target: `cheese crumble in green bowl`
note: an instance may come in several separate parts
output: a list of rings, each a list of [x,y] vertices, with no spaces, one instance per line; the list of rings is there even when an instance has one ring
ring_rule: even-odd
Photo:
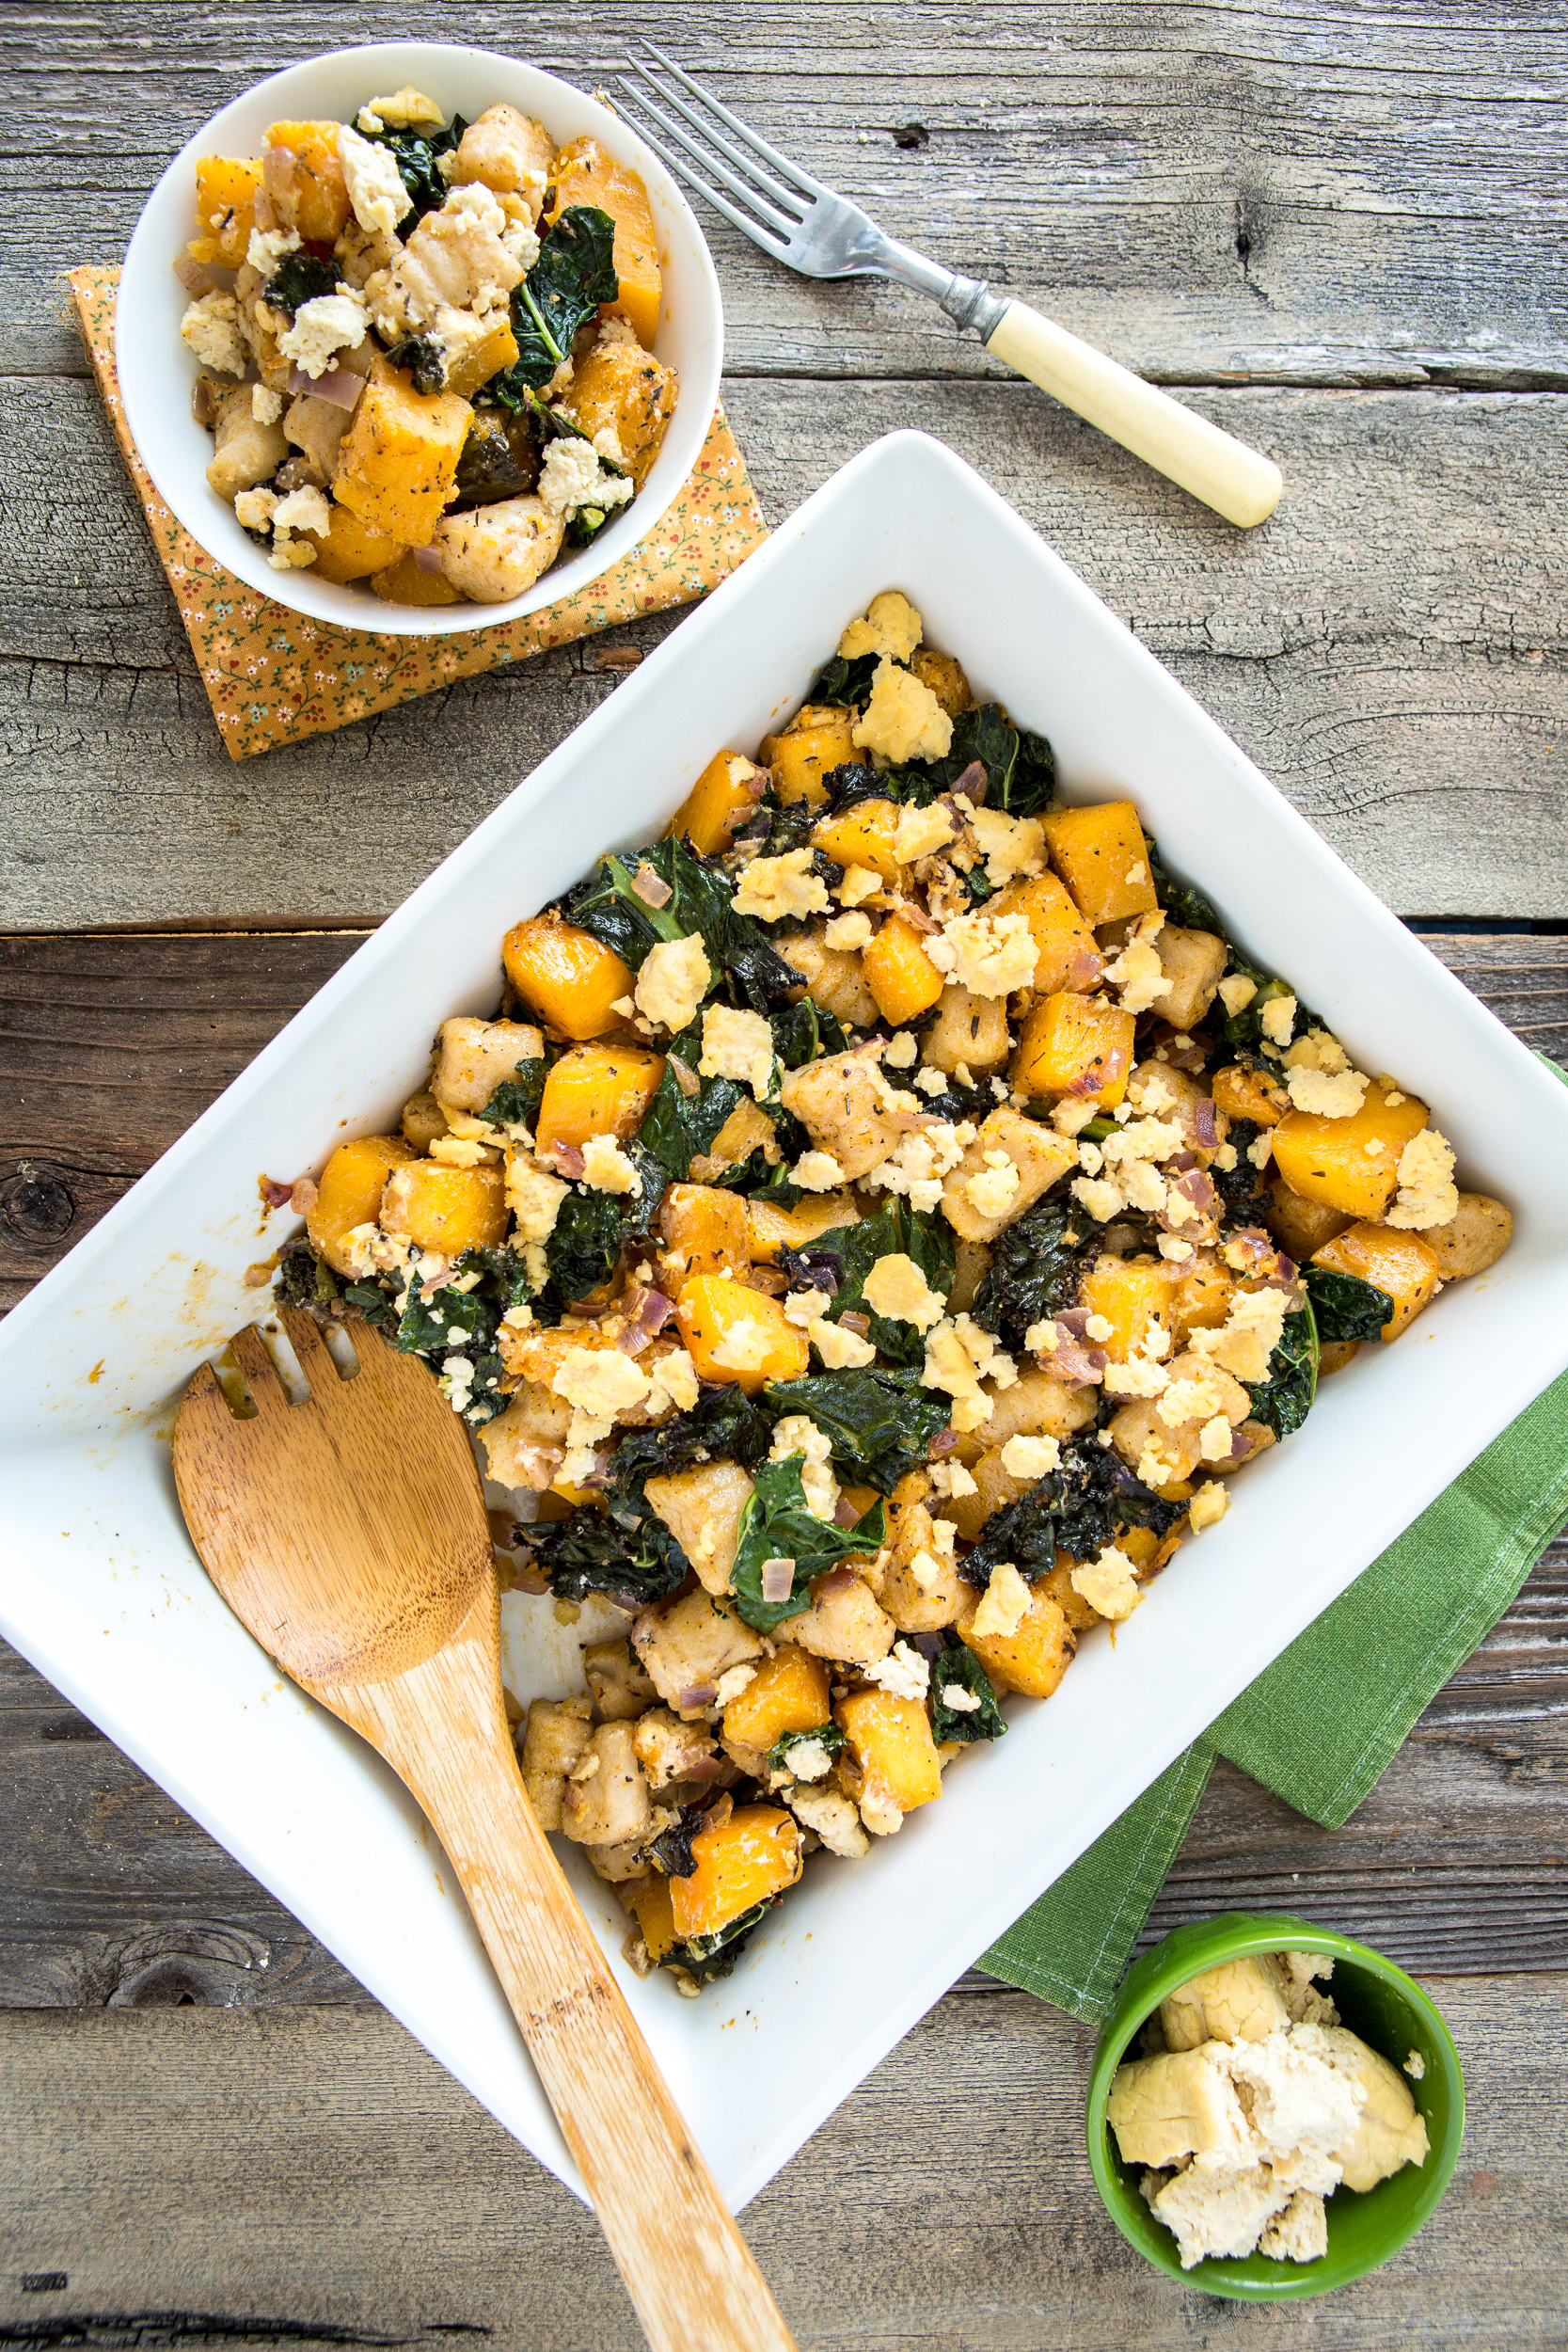
[[[1085,2117],[1089,2160],[1102,2201],[1121,2233],[1158,2269],[1204,2293],[1240,2300],[1300,2299],[1346,2285],[1380,2265],[1407,2243],[1436,2209],[1458,2160],[1465,2113],[1463,2075],[1453,2040],[1433,2006],[1417,1984],[1375,1950],[1291,1915],[1229,1913],[1176,1931],[1130,1969],[1102,2030],[1091,2075]],[[1307,2262],[1273,2259],[1259,2250],[1243,2257],[1209,2256],[1183,2269],[1176,2235],[1153,2213],[1143,2190],[1148,2165],[1125,2160],[1107,2113],[1117,2069],[1144,2054],[1143,2029],[1164,2002],[1195,1978],[1230,1963],[1285,1953],[1326,1956],[1333,1963],[1332,1978],[1319,1988],[1331,1994],[1342,2024],[1400,2072],[1425,2128],[1428,2153],[1361,2192],[1341,2185],[1326,2199],[1326,2252]]]

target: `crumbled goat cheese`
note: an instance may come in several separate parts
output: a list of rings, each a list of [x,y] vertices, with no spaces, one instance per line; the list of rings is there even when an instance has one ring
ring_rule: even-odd
[[[373,97],[361,111],[360,120],[368,113],[373,113],[376,119],[369,127],[378,130],[388,127],[399,128],[429,129],[438,127],[445,119],[441,106],[411,84],[405,84],[392,95]]]
[[[1287,994],[1267,1000],[1260,1015],[1260,1025],[1263,1037],[1278,1047],[1285,1047],[1290,1041],[1297,1009],[1297,999],[1292,995]]]
[[[273,524],[275,532],[288,529],[308,531],[325,535],[330,531],[331,508],[325,491],[314,486],[304,486],[288,493],[274,510]]]
[[[840,657],[848,661],[872,653],[908,663],[921,642],[921,616],[898,591],[885,591],[873,599],[866,615],[848,624],[841,636],[837,649]]]
[[[1389,1227],[1420,1230],[1449,1222],[1459,1212],[1458,1191],[1452,1180],[1455,1154],[1446,1139],[1434,1129],[1427,1128],[1416,1135],[1404,1148],[1399,1163],[1397,1200],[1384,1220]]]
[[[1010,1638],[1030,1611],[1034,1595],[1013,1563],[1000,1563],[993,1570],[968,1629],[978,1641],[992,1637]]]
[[[687,1027],[695,1017],[712,981],[712,970],[700,934],[693,933],[675,941],[658,942],[650,949],[638,975],[633,1001],[647,1021],[675,1033]]]
[[[238,493],[233,503],[236,518],[246,531],[266,532],[271,530],[273,517],[279,501],[277,495],[263,485]]]
[[[1221,1413],[1204,1424],[1199,1431],[1200,1455],[1205,1462],[1224,1462],[1229,1460],[1232,1445],[1231,1424]]]
[[[494,1164],[497,1154],[495,1150],[472,1139],[449,1134],[433,1139],[428,1147],[429,1157],[438,1162],[458,1167],[470,1167]]]
[[[870,918],[862,912],[850,912],[838,916],[826,925],[823,935],[827,947],[843,952],[853,952],[863,947],[873,934]]]
[[[915,1074],[914,1084],[917,1089],[933,1099],[945,1092],[949,1082],[947,1074],[941,1070],[928,1065],[922,1065]],[[959,1065],[953,1074],[961,1081],[963,1065]]]
[[[906,1253],[888,1253],[876,1261],[864,1279],[863,1296],[874,1312],[888,1319],[910,1323],[922,1331],[931,1328],[942,1319],[946,1297],[931,1290],[922,1271]]]
[[[1218,1480],[1211,1480],[1198,1486],[1189,1501],[1188,1509],[1189,1525],[1195,1534],[1219,1521],[1229,1508],[1229,1489]]]
[[[525,1243],[544,1243],[553,1232],[562,1203],[570,1192],[569,1184],[540,1168],[519,1152],[508,1155],[505,1193],[507,1206],[515,1219],[517,1238]]]
[[[691,1357],[683,1347],[653,1360],[649,1366],[649,1375],[654,1391],[668,1396],[675,1408],[683,1412],[691,1410],[698,1402],[701,1391],[699,1379]]]
[[[349,199],[360,229],[390,238],[412,207],[413,200],[404,184],[394,151],[388,146],[373,144],[346,124],[339,128],[338,150]]]
[[[278,339],[278,351],[314,380],[333,368],[336,355],[341,348],[356,349],[364,340],[369,325],[366,307],[358,294],[343,287],[332,295],[313,297],[295,311],[293,323]]]
[[[919,1701],[926,1697],[929,1685],[929,1665],[926,1658],[901,1639],[886,1657],[862,1670],[866,1679],[878,1684],[895,1696]]]
[[[940,935],[922,942],[927,956],[939,972],[982,997],[1001,997],[1031,984],[1038,955],[1026,916],[1021,913],[987,915],[983,911],[953,917],[944,925]]]
[[[647,1375],[632,1358],[614,1348],[573,1347],[565,1353],[552,1381],[553,1392],[580,1411],[612,1420],[616,1415],[645,1403],[651,1386]]]
[[[641,1176],[614,1136],[605,1134],[590,1136],[582,1146],[582,1182],[593,1190],[640,1199],[642,1191]]]
[[[808,1326],[808,1337],[826,1369],[863,1369],[875,1362],[875,1345],[855,1332],[823,1317],[818,1317]]]
[[[978,1711],[982,1703],[978,1695],[958,1683],[949,1683],[939,1691],[940,1703],[947,1711],[966,1714]]]
[[[1070,1189],[1072,1196],[1099,1224],[1107,1224],[1122,1211],[1126,1203],[1121,1188],[1116,1184],[1089,1177],[1078,1177],[1073,1180]]]
[[[977,1483],[964,1465],[957,1460],[936,1461],[931,1465],[929,1472],[933,1491],[941,1498],[959,1499],[978,1492]]]
[[[703,1025],[703,1049],[698,1067],[700,1076],[727,1078],[748,1085],[756,1098],[766,1096],[773,1083],[777,1056],[772,1028],[764,1015],[716,1005],[705,1009]]]
[[[1164,972],[1156,947],[1151,944],[1164,925],[1164,913],[1156,911],[1143,916],[1116,961],[1106,966],[1105,979],[1118,989],[1122,1009],[1137,1013],[1147,1010],[1170,991],[1171,983]]]
[[[775,857],[754,857],[741,875],[733,901],[736,911],[768,923],[832,911],[826,883],[813,869],[814,851],[802,848]]]
[[[712,1703],[718,1709],[723,1709],[745,1690],[755,1677],[757,1668],[748,1663],[740,1663],[730,1668],[720,1677],[715,1687],[715,1696]]]
[[[610,475],[603,470],[599,455],[591,442],[563,435],[548,443],[537,486],[537,496],[547,514],[568,516],[583,509],[608,510],[630,500],[635,486],[629,477]]]
[[[1427,2070],[1424,2057],[1419,2051],[1413,2048],[1402,2064],[1402,2071],[1415,2081],[1423,2080]]]
[[[1286,1082],[1293,1108],[1305,1113],[1334,1119],[1353,1117],[1360,1110],[1369,1082],[1364,1074],[1350,1070],[1334,1075],[1310,1066],[1291,1067]]]
[[[882,877],[874,869],[852,864],[846,869],[834,894],[845,908],[856,908],[879,896],[883,887]]]
[[[1227,1400],[1225,1375],[1212,1368],[1207,1376],[1168,1378],[1156,1409],[1159,1418],[1167,1428],[1177,1428],[1189,1422],[1207,1419],[1223,1410]]]
[[[824,1789],[797,1786],[788,1789],[786,1803],[799,1820],[819,1837],[826,1851],[846,1858],[862,1858],[869,1850],[869,1842],[853,1802],[836,1788]]]
[[[1058,1467],[1060,1459],[1060,1441],[1052,1435],[1019,1435],[1007,1438],[1001,1451],[1002,1468],[1012,1476],[1026,1480],[1035,1480]]]
[[[916,1209],[929,1213],[939,1205],[942,1189],[942,1179],[958,1163],[976,1132],[969,1122],[955,1123],[933,1120],[919,1130],[904,1136],[894,1152],[861,1180],[868,1188],[888,1191],[908,1198]]]
[[[1228,1016],[1234,1018],[1247,1008],[1258,993],[1258,982],[1243,975],[1237,974],[1228,976],[1220,981],[1217,993]]]
[[[957,837],[953,814],[937,801],[925,807],[907,804],[901,807],[894,840],[894,854],[900,864],[911,864],[920,859],[937,854]]]
[[[1015,818],[1002,811],[977,806],[967,818],[984,860],[987,878],[998,889],[1018,877],[1036,877],[1044,871],[1046,859],[1043,825],[1036,818]]]
[[[1025,1333],[1025,1350],[1031,1354],[1050,1354],[1057,1344],[1057,1329],[1053,1319],[1044,1318],[1029,1326]]]
[[[980,1391],[981,1376],[990,1377],[999,1388],[1013,1385],[1018,1372],[1012,1359],[998,1348],[994,1337],[974,1323],[967,1311],[949,1321],[943,1321],[927,1333],[921,1385],[945,1392],[954,1398],[953,1426],[965,1434],[990,1417],[993,1400]]]
[[[1245,1155],[1251,1165],[1260,1172],[1266,1168],[1273,1153],[1272,1131],[1265,1129],[1246,1148]]]
[[[804,1329],[823,1316],[832,1300],[832,1295],[826,1292],[812,1288],[788,1294],[781,1302],[787,1320]]]
[[[252,227],[247,242],[246,262],[265,280],[274,275],[281,259],[287,254],[300,249],[301,238],[294,230],[261,230]]]
[[[1209,1357],[1242,1382],[1258,1383],[1267,1379],[1269,1359],[1281,1336],[1288,1305],[1287,1294],[1273,1288],[1251,1293],[1240,1292],[1234,1296],[1226,1324],[1217,1329],[1194,1330],[1188,1343],[1192,1351]]]
[[[929,687],[884,655],[879,661],[867,707],[852,725],[851,739],[854,746],[880,755],[896,767],[914,759],[928,760],[944,757],[952,744],[953,722]]]
[[[818,1518],[832,1524],[840,1497],[840,1486],[831,1469],[831,1441],[827,1436],[807,1415],[794,1414],[785,1416],[776,1424],[768,1458],[774,1462],[800,1458],[802,1490],[808,1510]]]
[[[829,1749],[819,1738],[808,1736],[795,1740],[782,1754],[781,1760],[784,1769],[798,1781],[810,1784],[824,1779],[832,1768],[832,1758]]]
[[[201,365],[221,373],[243,377],[249,361],[240,329],[237,299],[232,294],[216,289],[188,305],[181,319],[180,333]]]
[[[258,382],[252,387],[251,406],[253,420],[264,425],[277,423],[281,416],[284,403],[282,394]]]
[[[816,1192],[831,1191],[845,1182],[844,1170],[835,1157],[825,1152],[813,1150],[803,1153],[791,1169],[791,1178],[801,1189]]]
[[[865,1827],[878,1836],[895,1835],[902,1828],[903,1813],[893,1794],[881,1785],[873,1782],[864,1787],[860,1799],[860,1817]]]
[[[1005,1151],[996,1150],[984,1152],[984,1168],[964,1182],[964,1194],[979,1215],[989,1218],[1004,1216],[1021,1186],[1022,1179],[1019,1168]]]
[[[1133,1564],[1117,1546],[1104,1546],[1095,1560],[1073,1566],[1070,1580],[1074,1590],[1101,1615],[1117,1624],[1125,1621],[1140,1604],[1144,1595],[1136,1581]]]

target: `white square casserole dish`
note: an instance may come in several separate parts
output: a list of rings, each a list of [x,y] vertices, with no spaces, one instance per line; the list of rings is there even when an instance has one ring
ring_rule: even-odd
[[[820,1863],[729,1978],[690,2003],[624,1970],[620,1907],[579,1862],[575,1880],[668,2079],[731,2201],[743,2205],[952,1980],[1568,1361],[1568,1094],[1375,899],[1098,599],[971,470],[926,436],[899,433],[871,447],[825,485],[441,866],[0,1328],[0,1447],[8,1501],[0,1629],[285,1902],[517,2137],[569,2183],[574,2176],[467,1916],[411,1799],[349,1734],[284,1682],[212,1592],[182,1532],[167,1462],[174,1405],[193,1367],[265,1302],[243,1277],[295,1223],[259,1208],[256,1178],[314,1168],[342,1136],[384,1127],[423,1075],[433,1029],[451,1010],[493,1009],[501,932],[574,880],[603,848],[658,831],[715,748],[752,745],[799,697],[846,622],[885,585],[902,587],[980,689],[1053,740],[1068,800],[1132,794],[1173,866],[1203,885],[1258,957],[1296,982],[1366,1068],[1392,1071],[1430,1101],[1467,1179],[1507,1198],[1517,1218],[1514,1247],[1492,1272],[1448,1294],[1403,1338],[1326,1384],[1306,1432],[1247,1470],[1227,1520],[1183,1549],[1117,1639],[1090,1638],[1054,1699],[1015,1707],[1006,1741],[955,1772],[944,1795],[859,1865]],[[522,1690],[560,1688],[558,1635],[531,1665],[510,1645]]]

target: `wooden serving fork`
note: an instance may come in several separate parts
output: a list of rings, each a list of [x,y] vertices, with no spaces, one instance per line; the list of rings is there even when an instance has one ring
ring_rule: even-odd
[[[671,2096],[534,1815],[522,1783],[501,1696],[498,1588],[483,1490],[466,1430],[425,1367],[356,1323],[356,1374],[344,1379],[310,1317],[286,1309],[281,1319],[309,1387],[309,1400],[292,1405],[256,1327],[236,1334],[232,1348],[256,1406],[255,1418],[237,1418],[210,1363],[195,1375],[180,1410],[172,1449],[180,1502],[196,1549],[223,1598],[282,1670],[377,1749],[415,1794],[446,1849],[654,2352],[793,2352],[793,2340]]]

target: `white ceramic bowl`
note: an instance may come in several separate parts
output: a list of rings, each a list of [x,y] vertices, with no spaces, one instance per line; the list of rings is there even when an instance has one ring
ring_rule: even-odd
[[[726,1980],[686,2002],[661,1974],[640,1983],[619,1959],[627,1921],[578,1855],[573,1879],[674,2092],[730,2200],[743,2204],[943,1991],[1568,1361],[1568,1093],[1374,898],[1153,658],[991,490],[940,444],[904,433],[876,443],[821,488],[429,878],[0,1328],[0,1631],[199,1820],[545,2162],[573,2173],[476,1936],[413,1803],[356,1738],[288,1684],[217,1598],[192,1552],[175,1502],[167,1443],[176,1401],[194,1368],[266,1303],[243,1279],[298,1222],[259,1208],[256,1178],[316,1168],[342,1136],[385,1129],[426,1073],[431,1034],[449,1012],[495,1009],[502,931],[572,882],[602,850],[659,832],[718,747],[751,747],[799,700],[845,624],[882,587],[902,587],[978,688],[1053,740],[1067,800],[1132,793],[1176,868],[1205,887],[1254,952],[1297,982],[1367,1069],[1390,1069],[1431,1102],[1470,1180],[1508,1199],[1517,1218],[1513,1248],[1489,1274],[1447,1292],[1402,1337],[1327,1382],[1305,1432],[1247,1469],[1226,1520],[1186,1547],[1115,1640],[1097,1630],[1049,1704],[1016,1704],[1006,1740],[955,1767],[942,1796],[857,1864],[818,1860]],[[583,1626],[563,1633],[549,1602],[505,1598],[509,1677],[519,1696],[560,1691]]]
[[[233,574],[273,600],[318,620],[374,634],[428,637],[459,633],[522,617],[582,589],[629,552],[669,509],[697,462],[717,402],[722,358],[722,308],[717,278],[698,224],[670,173],[619,118],[568,84],[512,57],[459,45],[399,41],[333,52],[272,76],[220,111],[175,157],[147,201],[126,254],[117,302],[116,358],[127,423],[158,492],[188,532]],[[350,119],[367,98],[410,83],[468,119],[502,101],[543,121],[559,145],[586,133],[642,178],[653,208],[663,276],[661,316],[654,350],[680,378],[676,407],[657,459],[639,495],[586,548],[560,562],[523,596],[499,604],[414,609],[385,603],[363,588],[317,580],[309,569],[277,572],[204,478],[214,443],[190,412],[190,392],[198,369],[178,328],[189,298],[171,267],[194,233],[194,167],[198,155],[260,155],[266,128],[277,119]]]

